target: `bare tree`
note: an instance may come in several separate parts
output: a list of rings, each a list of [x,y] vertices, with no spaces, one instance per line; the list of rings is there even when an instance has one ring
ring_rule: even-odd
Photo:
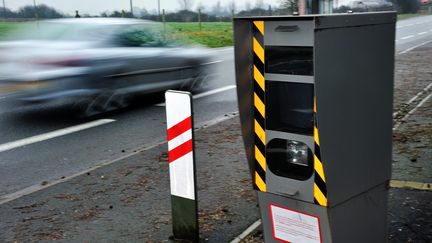
[[[281,0],[281,5],[283,8],[287,8],[288,9],[292,12],[297,12],[298,10],[298,6],[299,0]]]
[[[223,10],[221,4],[220,0],[219,2],[218,0],[215,5],[212,8],[212,9],[211,13],[216,16],[220,16]]]
[[[256,0],[255,7],[257,9],[263,9],[264,8],[264,4],[263,0]]]
[[[3,17],[6,18],[6,11],[7,13],[6,9],[5,0],[3,0]]]
[[[245,9],[246,11],[250,11],[251,9],[251,5],[249,1],[248,0],[245,4]]]
[[[206,7],[203,2],[198,2],[200,3],[197,3],[195,8],[197,12],[200,11],[204,13],[207,11]]]
[[[236,4],[234,0],[230,1],[232,2],[229,2],[227,8],[231,14],[232,17],[234,17],[236,13],[237,9],[236,8]]]
[[[194,4],[194,0],[177,0],[178,4],[179,3],[181,10],[190,10],[192,9]]]

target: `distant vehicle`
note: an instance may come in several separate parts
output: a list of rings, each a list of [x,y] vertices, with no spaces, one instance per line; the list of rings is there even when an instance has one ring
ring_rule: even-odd
[[[127,99],[132,95],[153,93],[175,88],[194,90],[202,86],[207,68],[211,63],[211,58],[206,49],[185,44],[178,34],[164,29],[163,25],[156,22],[132,19],[98,18],[87,18],[71,19],[41,21],[24,24],[0,43],[0,93],[7,93],[9,97],[22,101],[32,102],[67,101],[78,107],[86,115],[91,115],[107,111],[125,106]]]
[[[387,8],[392,7],[392,5],[391,3],[384,0],[364,0],[360,1],[352,1],[351,6],[351,8],[356,9],[375,10],[382,8]]]

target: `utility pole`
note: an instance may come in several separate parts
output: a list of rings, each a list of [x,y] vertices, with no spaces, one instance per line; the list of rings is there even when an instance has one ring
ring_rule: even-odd
[[[134,17],[133,10],[133,4],[132,0],[130,0],[130,8],[131,16]]]
[[[201,15],[201,10],[199,7],[198,12],[198,18],[199,26],[199,30],[202,31]]]
[[[312,0],[311,9],[311,13],[314,14],[319,14],[320,12],[320,1],[318,0]]]
[[[161,16],[160,5],[160,0],[158,0],[158,14],[159,22],[161,20]]]
[[[299,0],[298,3],[298,10],[297,10],[300,15],[304,15],[307,14],[308,10],[307,12],[307,7],[306,0]]]
[[[39,18],[36,4],[36,0],[33,0],[34,5],[35,17],[37,21]]]
[[[3,16],[6,20],[6,9],[5,0],[3,0]]]

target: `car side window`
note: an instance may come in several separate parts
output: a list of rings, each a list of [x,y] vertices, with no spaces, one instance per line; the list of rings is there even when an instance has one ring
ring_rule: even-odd
[[[161,31],[155,28],[147,27],[131,27],[133,28],[128,28],[123,31],[118,35],[117,40],[119,45],[129,47],[162,47],[167,45],[166,41]]]

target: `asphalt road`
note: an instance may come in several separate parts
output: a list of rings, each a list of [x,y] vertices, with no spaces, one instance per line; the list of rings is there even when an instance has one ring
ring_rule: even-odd
[[[424,16],[420,17],[412,18],[400,21],[399,21],[397,25],[396,40],[396,53],[399,54],[409,50],[418,46],[432,41],[432,16]]]
[[[75,174],[104,163],[115,160],[121,157],[165,140],[165,108],[158,103],[163,101],[161,96],[153,96],[136,101],[134,105],[126,110],[89,119],[76,119],[66,109],[54,107],[47,107],[42,105],[29,107],[16,106],[10,103],[0,96],[0,201],[11,194],[34,190],[43,185]],[[233,57],[233,48],[224,48],[211,51],[215,53],[215,60],[221,60],[216,66],[217,77],[210,82],[208,89],[209,93],[200,94],[195,100],[194,105],[196,127],[213,122],[237,111]],[[397,26],[396,47],[396,53],[401,54],[415,47],[432,40],[432,16],[426,16],[400,21]]]

